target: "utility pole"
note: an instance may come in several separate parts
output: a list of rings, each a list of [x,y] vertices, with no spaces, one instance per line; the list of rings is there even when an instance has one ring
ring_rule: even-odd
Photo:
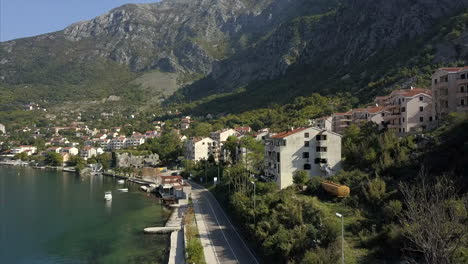
[[[341,263],[344,264],[344,231],[343,216],[342,214],[336,213],[336,216],[340,218],[341,218],[341,232],[342,230],[341,252],[342,258]]]
[[[254,181],[251,181],[251,182],[253,185],[253,196],[254,212],[254,224],[256,224],[256,206],[255,193],[255,189],[256,185]]]

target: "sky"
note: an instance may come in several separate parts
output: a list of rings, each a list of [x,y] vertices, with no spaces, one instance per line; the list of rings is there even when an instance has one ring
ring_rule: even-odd
[[[71,24],[76,22],[93,18],[107,12],[113,8],[120,6],[127,3],[146,3],[157,2],[157,0],[0,0],[0,41],[5,41],[25,37],[33,36],[60,30]]]

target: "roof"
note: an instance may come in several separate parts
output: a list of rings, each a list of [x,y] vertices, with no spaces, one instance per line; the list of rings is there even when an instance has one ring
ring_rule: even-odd
[[[367,108],[367,112],[371,113],[375,113],[385,110],[385,106],[372,106]]]
[[[335,113],[333,114],[339,116],[344,115],[348,115],[352,113],[351,111],[347,111],[349,112],[337,113]]]
[[[307,129],[307,127],[303,127],[305,128],[299,128],[282,132],[281,132],[277,134],[270,137],[272,138],[284,138],[297,133]]]
[[[463,66],[465,67],[453,67],[439,68],[439,70],[450,72],[457,72],[465,70],[468,70],[468,66]]]
[[[428,95],[431,95],[431,91],[423,88],[413,88],[415,89],[405,90],[401,90],[401,92],[400,94],[406,97],[412,97],[418,94],[422,94],[421,93]]]

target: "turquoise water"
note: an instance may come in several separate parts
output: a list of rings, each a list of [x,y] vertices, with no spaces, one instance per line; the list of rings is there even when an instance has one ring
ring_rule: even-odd
[[[161,206],[155,198],[138,190],[138,185],[126,185],[129,189],[129,193],[120,193],[115,190],[124,186],[116,183],[116,179],[100,176],[82,177],[72,174],[46,170],[36,170],[29,168],[20,168],[0,167],[0,263],[42,264],[57,263],[164,263],[169,237],[165,235],[144,235],[142,229],[149,226],[163,226],[170,212]],[[104,201],[103,197],[106,190],[112,190],[113,199],[109,202]]]

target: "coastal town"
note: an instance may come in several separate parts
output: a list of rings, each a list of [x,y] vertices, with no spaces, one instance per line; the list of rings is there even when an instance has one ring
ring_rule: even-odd
[[[48,168],[74,172],[84,175],[102,174],[141,185],[140,190],[155,193],[165,203],[172,208],[173,212],[165,227],[145,227],[145,233],[171,233],[171,241],[169,263],[184,263],[187,238],[183,230],[196,220],[206,263],[218,263],[219,253],[207,237],[214,236],[214,227],[220,223],[201,218],[203,213],[211,210],[210,217],[226,219],[227,232],[235,232],[219,245],[225,246],[231,243],[237,247],[225,261],[242,256],[246,258],[242,263],[256,263],[251,251],[239,236],[220,206],[205,187],[223,182],[231,170],[241,163],[255,189],[257,182],[274,183],[279,190],[298,185],[299,174],[305,178],[302,184],[318,178],[324,191],[335,197],[347,197],[353,194],[349,187],[329,179],[343,170],[343,137],[349,129],[369,125],[400,137],[422,134],[436,128],[441,120],[453,112],[464,113],[468,112],[468,67],[455,68],[440,68],[432,75],[432,86],[427,88],[409,87],[392,91],[386,95],[376,97],[371,105],[325,116],[308,119],[308,125],[290,128],[284,131],[274,131],[266,127],[255,131],[250,126],[242,125],[221,128],[214,131],[206,131],[204,136],[187,133],[198,123],[213,116],[203,117],[181,116],[176,118],[178,122],[168,125],[166,120],[153,120],[151,126],[153,130],[142,131],[134,130],[131,124],[105,128],[91,127],[79,120],[74,120],[67,126],[53,126],[38,128],[32,125],[13,130],[0,123],[1,165],[29,165],[38,169]],[[16,133],[26,134],[38,143],[26,145],[10,139]],[[178,150],[170,149],[176,155],[168,155],[161,152],[161,144],[165,144],[171,139]],[[47,112],[38,105],[32,103],[25,106],[24,111],[38,110]],[[189,213],[193,218],[190,223],[185,223]],[[154,144],[160,144],[156,151],[151,151]],[[219,208],[212,211],[213,206]]]

